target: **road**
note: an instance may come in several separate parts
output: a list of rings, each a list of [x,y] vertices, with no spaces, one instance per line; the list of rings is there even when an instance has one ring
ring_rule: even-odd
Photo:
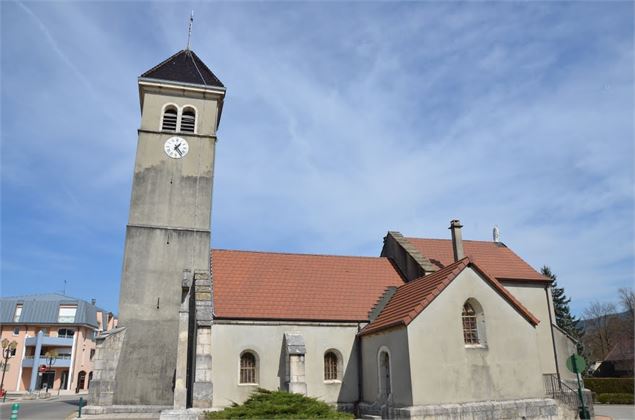
[[[610,417],[615,420],[631,420],[635,419],[635,407],[632,405],[614,405],[594,404],[594,411],[596,416],[605,416]]]
[[[18,417],[19,420],[62,420],[69,416],[73,411],[77,411],[79,404],[79,396],[71,395],[73,396],[62,396],[58,398],[47,400],[24,400],[19,402],[20,406]],[[1,405],[0,410],[0,419],[10,419],[12,403],[7,402]]]

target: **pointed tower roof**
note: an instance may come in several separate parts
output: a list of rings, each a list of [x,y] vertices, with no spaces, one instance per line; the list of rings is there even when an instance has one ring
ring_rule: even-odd
[[[224,88],[222,83],[194,52],[188,49],[183,49],[156,66],[142,74],[139,78],[144,78],[168,81],[182,83]]]

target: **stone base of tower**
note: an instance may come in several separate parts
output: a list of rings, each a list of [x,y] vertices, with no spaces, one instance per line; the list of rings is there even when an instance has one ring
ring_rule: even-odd
[[[109,406],[113,405],[116,376],[117,368],[126,333],[126,327],[116,328],[96,338],[97,343],[94,358],[93,377],[90,384],[89,393],[89,400],[91,405],[100,406]]]
[[[89,401],[91,405],[86,407],[88,414],[131,413],[150,413],[172,408],[172,416],[179,412],[195,413],[186,406],[196,409],[211,409],[213,396],[211,344],[212,308],[212,291],[209,272],[205,270],[195,270],[193,274],[188,270],[184,270],[182,285],[183,293],[183,302],[179,312],[178,339],[174,374],[173,383],[174,399],[172,405],[149,404],[143,402],[142,394],[148,391],[139,375],[131,376],[122,366],[132,363],[135,356],[139,356],[126,351],[126,347],[130,348],[130,343],[134,333],[138,328],[122,327],[114,329],[97,338],[93,378],[91,382]],[[124,396],[120,395],[122,388],[140,390],[139,396],[132,392]],[[156,349],[142,353],[150,356],[156,353]],[[188,363],[188,353],[192,359],[192,364]],[[132,401],[140,400],[139,405]]]

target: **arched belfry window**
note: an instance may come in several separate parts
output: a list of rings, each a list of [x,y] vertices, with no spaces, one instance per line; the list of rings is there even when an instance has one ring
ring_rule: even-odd
[[[194,109],[190,107],[185,107],[182,113],[180,129],[181,132],[195,133],[196,113]]]
[[[469,299],[463,304],[462,319],[464,343],[467,345],[485,345],[485,322],[482,308],[478,302],[473,299]]]
[[[178,112],[176,107],[170,105],[165,108],[162,119],[162,125],[161,129],[165,131],[176,131],[177,126],[177,122]]]
[[[257,384],[257,359],[254,353],[246,351],[241,354],[240,359],[240,384]]]

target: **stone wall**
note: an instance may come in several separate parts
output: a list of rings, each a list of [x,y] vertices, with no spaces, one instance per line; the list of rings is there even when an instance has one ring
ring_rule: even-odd
[[[381,416],[382,418],[427,420],[462,419],[529,419],[543,420],[559,418],[558,406],[553,399],[525,399],[523,400],[491,401],[456,404],[425,405],[419,406],[402,407],[398,408],[386,406],[379,407],[365,403],[359,404],[360,412],[363,416]]]
[[[97,338],[97,344],[94,358],[93,377],[90,384],[89,395],[89,400],[91,405],[108,406],[113,404],[114,389],[116,372],[123,342],[126,332],[126,327],[116,328]]]

